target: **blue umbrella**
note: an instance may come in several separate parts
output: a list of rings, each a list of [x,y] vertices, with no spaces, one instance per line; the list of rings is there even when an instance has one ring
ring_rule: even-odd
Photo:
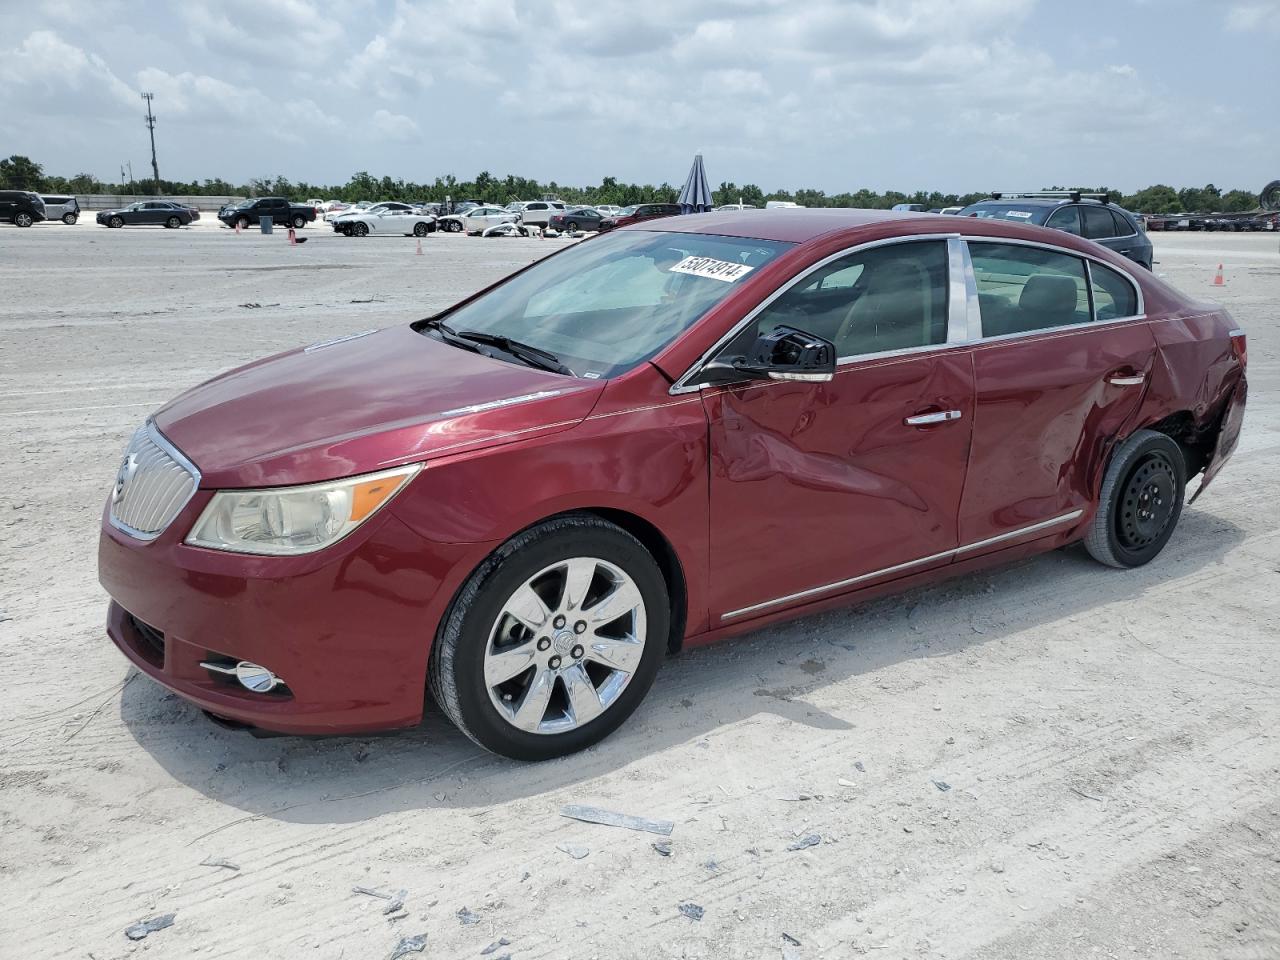
[[[712,196],[708,184],[703,163],[702,155],[700,153],[695,156],[693,164],[685,184],[680,193],[678,201],[682,213],[689,213],[710,211],[713,207]]]

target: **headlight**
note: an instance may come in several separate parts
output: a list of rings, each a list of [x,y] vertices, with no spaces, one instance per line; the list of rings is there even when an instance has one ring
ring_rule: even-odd
[[[404,467],[340,480],[297,487],[220,491],[214,495],[185,541],[191,545],[232,552],[280,556],[308,554],[339,541],[384,506],[421,468],[420,463]]]

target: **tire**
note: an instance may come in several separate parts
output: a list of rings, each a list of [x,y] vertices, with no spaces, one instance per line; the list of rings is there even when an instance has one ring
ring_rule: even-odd
[[[177,216],[170,216],[165,223],[165,227],[171,229],[178,229],[182,224],[181,219]]]
[[[239,227],[242,231],[247,229],[249,225],[249,221],[247,217],[242,216],[238,218],[237,223]]]
[[[63,223],[67,225],[74,225],[78,219],[78,215],[74,213],[65,213],[61,218]]]
[[[573,514],[546,521],[513,538],[492,554],[465,582],[438,631],[429,662],[429,683],[434,699],[463,733],[485,749],[516,760],[545,760],[582,750],[609,735],[635,710],[651,686],[667,644],[671,610],[665,581],[654,559],[640,542],[617,526],[591,515]],[[566,602],[570,561],[578,571],[589,569],[577,607]],[[586,627],[592,611],[603,608],[609,600],[613,609],[628,610],[615,620]],[[496,657],[518,651],[515,675],[491,687],[490,680],[508,672]],[[536,631],[509,615],[513,607],[544,624]],[[615,670],[596,658],[605,652],[631,669]],[[578,721],[572,703],[587,709],[590,718]],[[521,609],[517,600],[521,595],[535,603]],[[619,639],[627,630],[636,636]],[[578,692],[571,700],[570,685]]]
[[[24,228],[31,227],[34,221],[31,214],[24,212],[18,212],[15,216],[14,222],[17,227]]]
[[[1184,500],[1186,477],[1185,459],[1179,444],[1162,433],[1144,429],[1134,433],[1117,448],[1107,469],[1100,494],[1098,509],[1085,538],[1086,550],[1099,562],[1112,567],[1127,568],[1142,566],[1156,557],[1168,542],[1179,520]]]
[[[121,228],[124,223],[122,218],[118,216],[111,216],[108,221],[108,226],[111,228]]]
[[[353,232],[356,237],[360,237],[362,238],[367,236],[369,232],[368,226],[362,222],[358,222],[353,225]]]
[[[448,232],[461,232],[463,229],[462,224],[458,221],[454,220],[446,221],[445,228]]]
[[[425,236],[429,233],[428,225],[422,221],[414,225],[413,231],[413,235],[420,238]]]
[[[305,228],[307,221],[305,217],[301,215],[295,215],[292,220],[293,227],[297,230]]]
[[[346,223],[341,225],[341,232],[344,236],[349,237],[353,236],[352,228],[352,224]]]

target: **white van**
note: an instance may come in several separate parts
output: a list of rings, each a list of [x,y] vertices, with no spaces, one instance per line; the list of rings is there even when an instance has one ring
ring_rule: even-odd
[[[789,201],[771,200],[766,202],[765,209],[778,209],[803,208],[803,205]]]

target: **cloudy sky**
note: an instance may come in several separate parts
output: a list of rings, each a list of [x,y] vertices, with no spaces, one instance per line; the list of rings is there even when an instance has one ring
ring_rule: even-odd
[[[154,91],[160,171],[166,179],[283,175],[312,182],[343,182],[358,169],[424,182],[451,172],[468,179],[481,169],[573,184],[596,184],[604,175],[637,182],[681,181],[694,151],[703,151],[710,179],[784,188],[942,190],[1037,187],[1051,183],[1102,183],[1130,190],[1156,182],[1256,189],[1280,174],[1280,139],[1274,130],[1280,75],[1280,0],[683,0],[0,0],[0,154],[28,154],[52,173],[117,179],[122,160],[142,176],[150,158],[139,90]]]

